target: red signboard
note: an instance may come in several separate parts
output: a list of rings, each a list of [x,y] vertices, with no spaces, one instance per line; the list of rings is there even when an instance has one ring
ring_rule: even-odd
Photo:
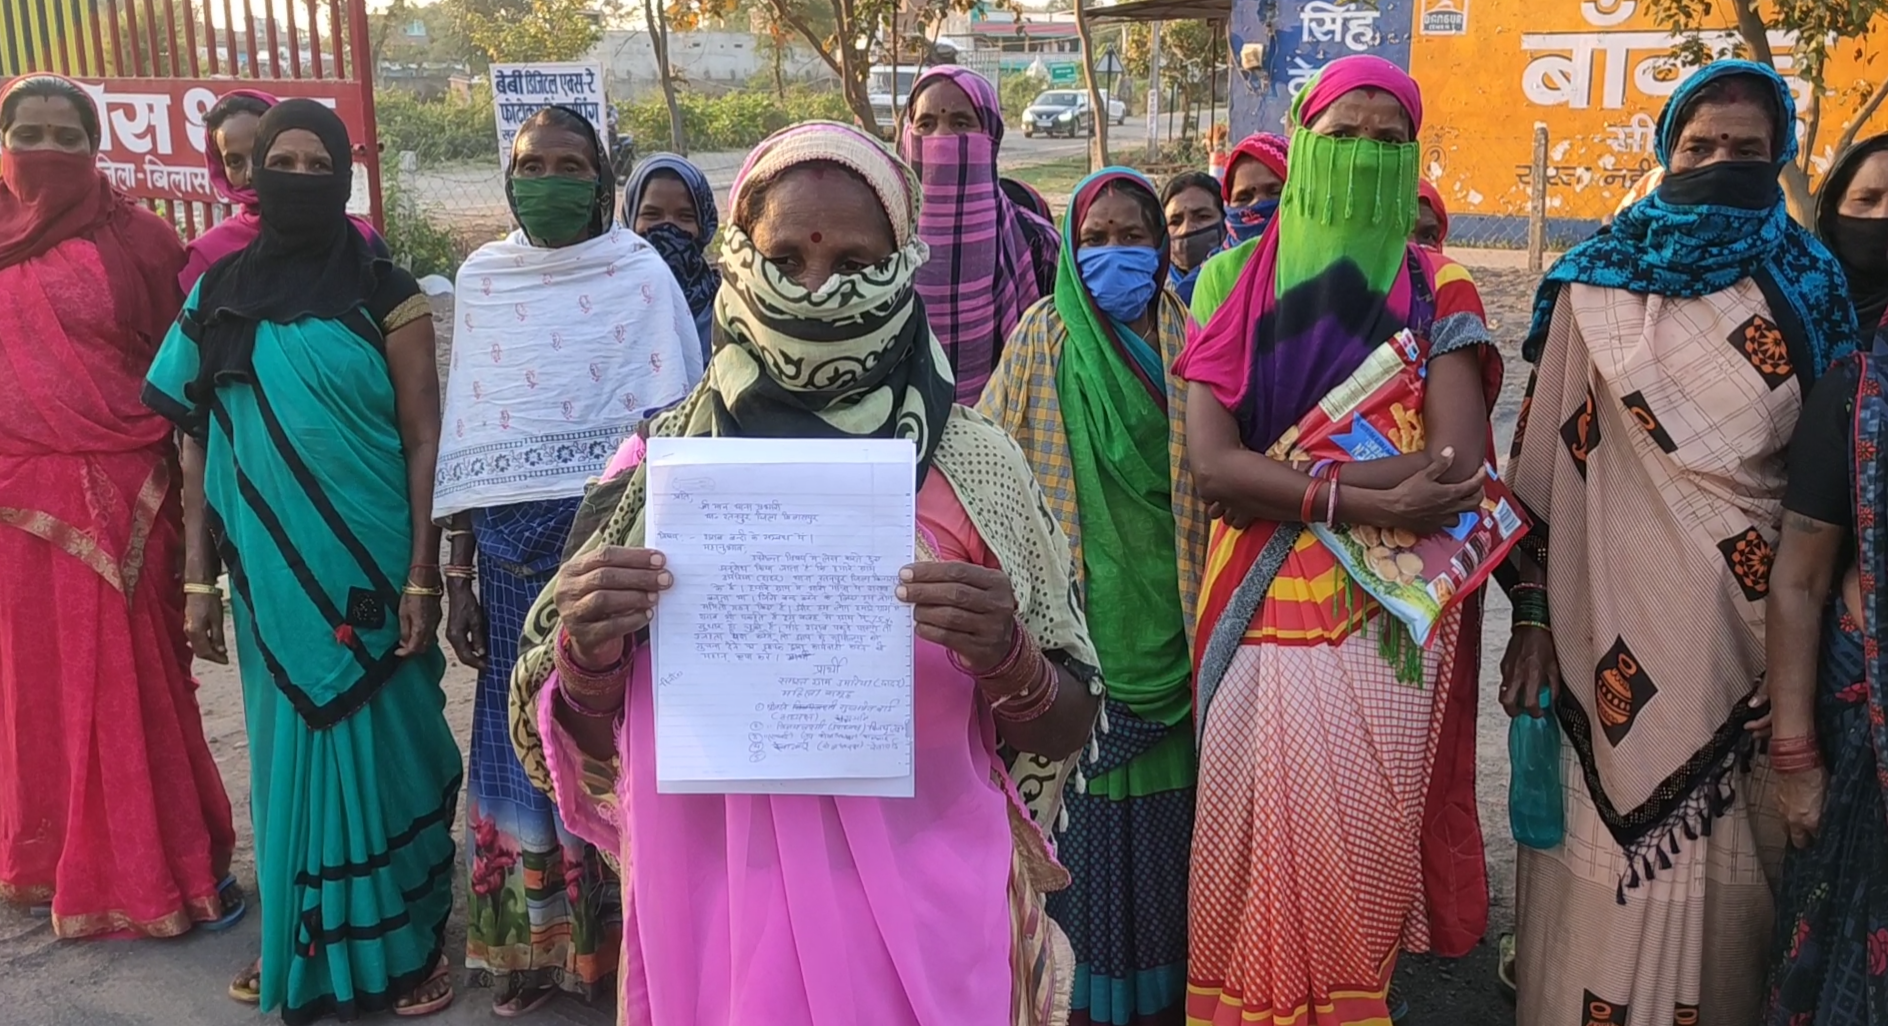
[[[204,116],[223,93],[239,87],[260,88],[280,98],[311,98],[334,108],[347,126],[351,140],[367,139],[361,104],[353,84],[342,80],[292,79],[257,80],[138,78],[79,78],[96,103],[100,114],[101,144],[97,164],[125,194],[141,198],[193,202],[219,202],[207,174]],[[366,174],[356,174],[357,189],[366,190]],[[356,146],[357,158],[364,148]]]

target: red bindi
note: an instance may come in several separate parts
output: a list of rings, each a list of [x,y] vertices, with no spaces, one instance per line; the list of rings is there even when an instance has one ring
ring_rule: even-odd
[[[811,241],[816,244],[822,242],[823,238],[822,233],[816,231],[811,234]]]

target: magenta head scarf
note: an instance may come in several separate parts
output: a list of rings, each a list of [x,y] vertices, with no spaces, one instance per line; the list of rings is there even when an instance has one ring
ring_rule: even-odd
[[[1354,55],[1337,60],[1326,66],[1307,88],[1298,109],[1299,125],[1309,127],[1338,97],[1358,89],[1385,91],[1394,96],[1411,118],[1411,138],[1419,136],[1424,118],[1420,87],[1402,68],[1387,60],[1373,55]]]
[[[1005,339],[1027,309],[1043,296],[1036,252],[1028,233],[1028,221],[1041,219],[1014,204],[999,186],[996,153],[1005,129],[995,88],[975,71],[957,66],[937,66],[924,71],[913,85],[907,112],[925,89],[946,80],[965,92],[978,116],[982,131],[963,135],[919,135],[907,124],[900,139],[900,153],[919,175],[923,197],[919,218],[919,235],[931,248],[931,259],[917,272],[916,288],[934,332],[950,360],[957,384],[957,402],[974,406],[995,367]],[[1053,236],[1053,227],[1044,222],[1035,229]]]
[[[188,295],[206,270],[218,261],[247,247],[261,232],[257,195],[252,188],[238,188],[230,182],[214,132],[206,131],[204,149],[207,171],[214,189],[223,199],[239,208],[186,245],[186,264],[177,277],[181,290]],[[370,221],[350,214],[350,219],[378,256],[387,256],[386,245]],[[279,97],[257,89],[239,88],[218,96],[217,103],[235,95],[257,99],[272,108],[280,103]],[[264,155],[255,152],[251,163],[259,163]]]

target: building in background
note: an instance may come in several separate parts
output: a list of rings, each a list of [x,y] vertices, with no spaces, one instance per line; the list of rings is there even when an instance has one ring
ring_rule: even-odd
[[[750,80],[772,82],[775,56],[765,38],[748,31],[721,29],[669,33],[669,57],[676,76],[691,90],[722,92],[743,88]],[[603,64],[609,96],[614,100],[634,100],[660,92],[661,85],[650,34],[643,30],[607,30],[587,59]],[[780,54],[781,78],[788,83],[831,82],[837,80],[828,66],[809,48],[789,42]]]
[[[1280,130],[1293,95],[1326,63],[1352,53],[1374,53],[1405,67],[1425,87],[1424,174],[1437,184],[1451,208],[1452,235],[1468,244],[1517,245],[1524,239],[1531,184],[1534,125],[1546,124],[1550,142],[1547,172],[1549,235],[1562,240],[1585,236],[1653,164],[1653,121],[1669,96],[1694,71],[1670,56],[1679,38],[1658,27],[1645,0],[1369,0],[1231,0],[1232,124],[1234,138],[1259,130]],[[1810,159],[1814,168],[1827,167],[1836,140],[1867,97],[1866,84],[1881,82],[1888,45],[1881,32],[1862,44],[1832,48],[1821,127]],[[1770,41],[1787,76],[1792,37],[1772,32]],[[1737,37],[1728,24],[1724,32],[1704,34],[1705,44],[1726,52]],[[1805,108],[1807,85],[1799,83],[1799,109]]]

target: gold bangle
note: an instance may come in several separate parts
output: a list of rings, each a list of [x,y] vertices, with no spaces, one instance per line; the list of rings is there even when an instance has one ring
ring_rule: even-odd
[[[217,585],[185,582],[184,589],[186,594],[214,596],[222,600],[223,592]]]
[[[404,589],[404,594],[409,596],[426,597],[441,597],[445,593],[439,588],[431,588],[418,585],[409,582]]]
[[[459,579],[470,580],[476,578],[476,569],[471,566],[448,565],[442,569],[443,576],[447,579]]]

